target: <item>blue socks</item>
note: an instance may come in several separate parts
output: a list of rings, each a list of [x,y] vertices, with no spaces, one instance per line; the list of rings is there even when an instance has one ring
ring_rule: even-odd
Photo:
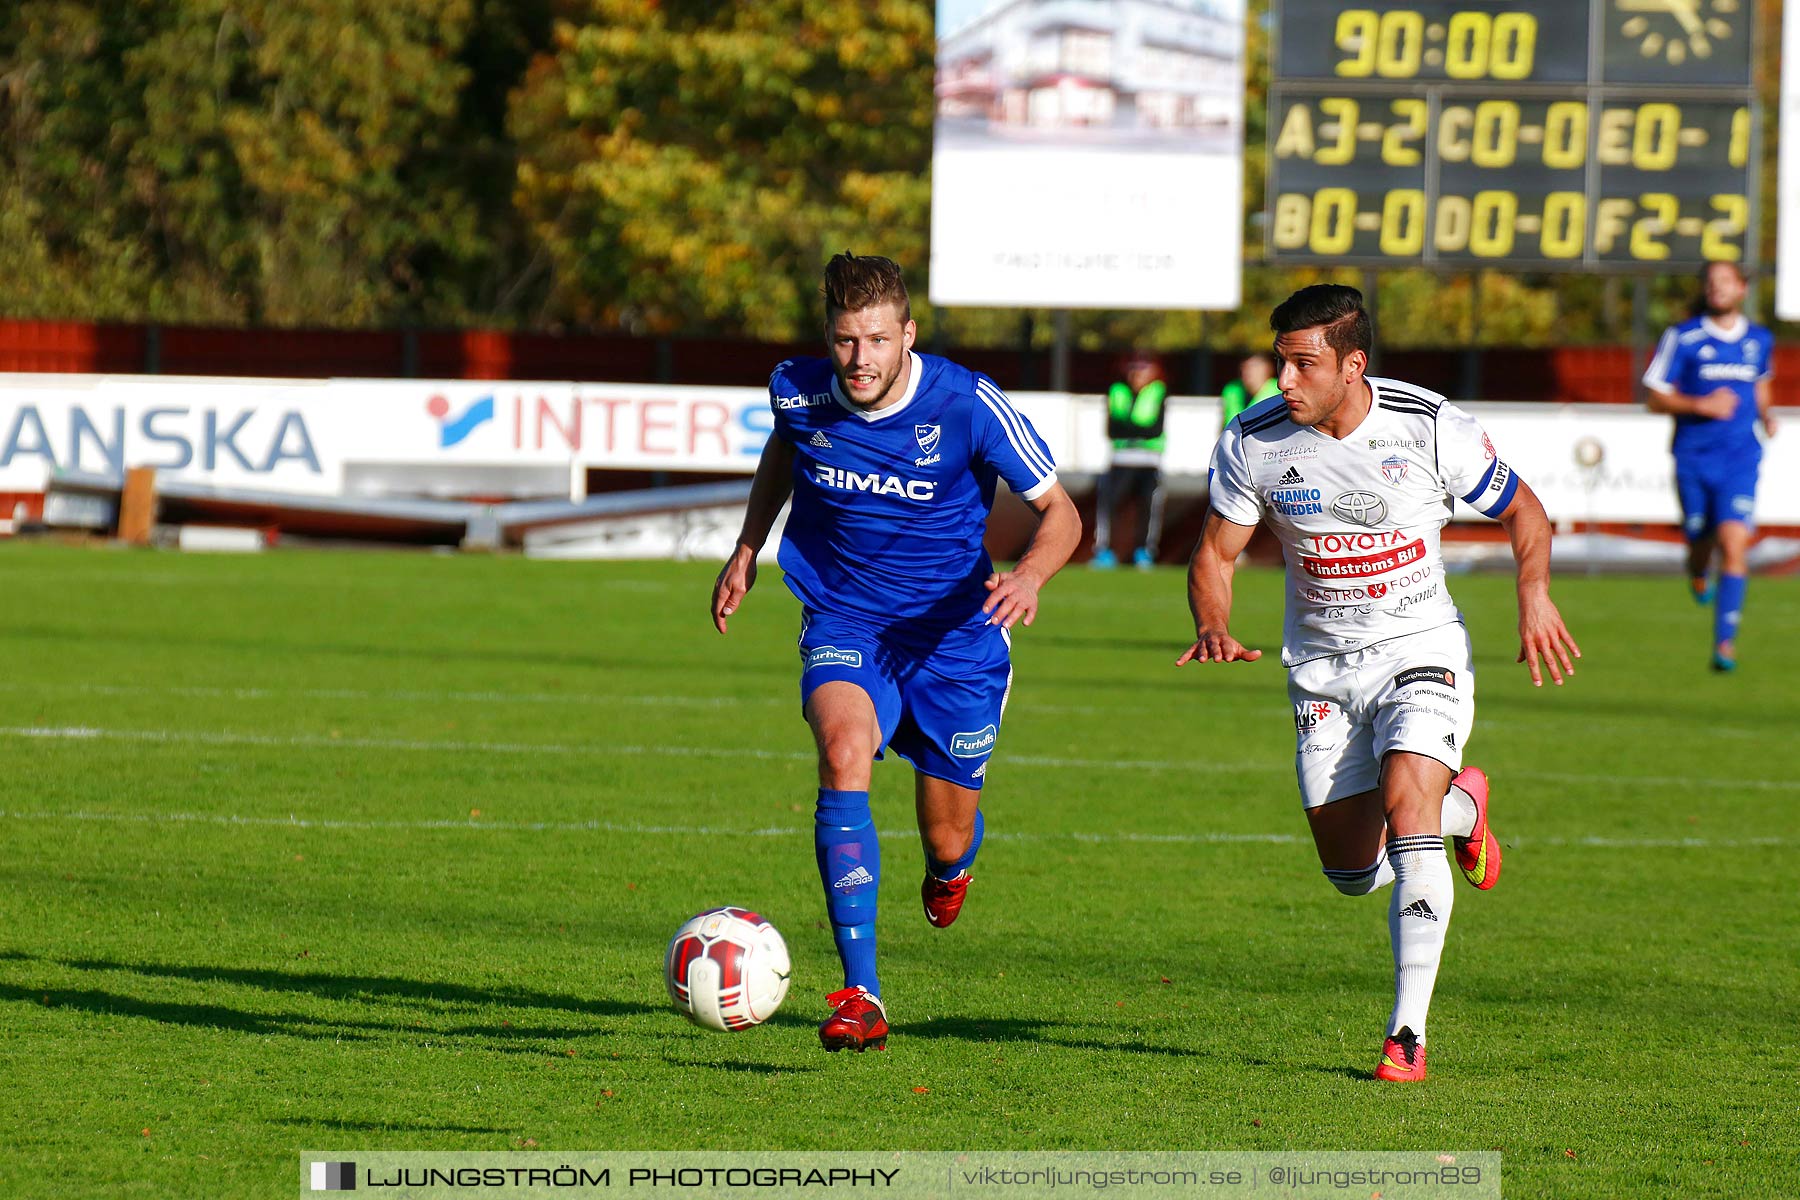
[[[843,791],[821,788],[818,792],[815,820],[815,850],[829,918],[843,968],[846,987],[861,986],[879,997],[880,989],[876,966],[876,918],[880,863],[880,850],[867,791]]]
[[[942,880],[954,879],[960,872],[970,867],[975,859],[983,840],[985,823],[983,815],[978,808],[975,815],[973,833],[969,847],[961,857],[949,863],[941,863],[927,852],[926,860],[927,872],[935,878]]]
[[[1721,573],[1718,578],[1716,597],[1714,636],[1715,644],[1736,638],[1741,610],[1743,606],[1747,587],[1747,576]]]

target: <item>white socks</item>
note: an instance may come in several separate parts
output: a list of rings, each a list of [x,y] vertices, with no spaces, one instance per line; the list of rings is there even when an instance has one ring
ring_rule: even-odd
[[[1425,1023],[1453,904],[1453,877],[1441,835],[1425,834],[1391,838],[1385,849],[1396,883],[1390,907],[1389,923],[1396,974],[1396,998],[1388,1029],[1389,1036],[1408,1026],[1424,1043]]]
[[[1466,838],[1472,833],[1476,818],[1475,801],[1461,788],[1451,785],[1446,794],[1443,804],[1441,826],[1443,835]]]

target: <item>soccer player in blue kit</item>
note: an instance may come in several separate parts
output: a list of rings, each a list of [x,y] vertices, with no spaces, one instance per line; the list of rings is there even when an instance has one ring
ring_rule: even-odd
[[[881,854],[868,800],[873,764],[889,747],[914,765],[917,821],[926,856],[921,896],[928,921],[941,929],[956,920],[985,828],[979,800],[1011,682],[1009,630],[1036,617],[1039,588],[1066,563],[1080,539],[1081,523],[1042,439],[989,378],[939,357],[914,352],[916,330],[900,268],[885,257],[834,256],[823,272],[828,358],[799,358],[780,363],[768,383],[775,424],[756,471],[738,544],[716,580],[710,612],[721,634],[756,580],[756,557],[789,495],[794,501],[778,554],[787,584],[802,603],[800,694],[819,755],[814,850],[846,986],[827,998],[834,1011],[819,1029],[826,1050],[885,1048],[889,1027],[876,968],[876,910]],[[1014,570],[996,573],[982,543],[999,478],[1039,514],[1038,528]]]
[[[1687,565],[1691,591],[1698,603],[1715,603],[1712,668],[1723,673],[1736,669],[1735,642],[1746,591],[1755,493],[1762,451],[1755,426],[1773,437],[1776,425],[1770,412],[1773,338],[1768,329],[1751,323],[1741,311],[1748,284],[1737,263],[1713,262],[1704,267],[1699,314],[1665,331],[1644,377],[1650,410],[1676,417],[1672,446],[1684,532],[1689,544]],[[1708,578],[1716,547],[1720,561],[1716,589]]]

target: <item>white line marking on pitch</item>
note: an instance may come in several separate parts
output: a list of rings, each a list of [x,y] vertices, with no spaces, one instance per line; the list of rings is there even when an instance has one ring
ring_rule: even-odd
[[[65,812],[0,810],[0,820],[63,822],[101,822],[155,825],[205,825],[339,831],[377,831],[382,830],[559,833],[594,832],[657,836],[711,836],[749,838],[806,838],[811,826],[730,829],[708,826],[668,826],[595,820],[575,822],[518,822],[450,819],[402,821],[345,820],[332,818],[268,817],[170,812],[148,813]],[[1186,834],[1148,834],[1125,832],[1040,833],[997,831],[988,834],[989,839],[1020,842],[1071,841],[1098,844],[1142,843],[1188,845],[1215,844],[1299,844],[1309,839],[1290,834],[1205,832]],[[1739,839],[1675,838],[1629,838],[1590,836],[1578,838],[1530,837],[1507,840],[1507,847],[1724,849],[1785,847],[1795,844],[1793,839],[1766,837]],[[917,835],[911,830],[889,830],[878,835],[885,840],[914,841]]]
[[[106,740],[223,746],[368,749],[416,752],[622,756],[748,759],[768,761],[812,761],[816,755],[808,751],[780,751],[738,747],[663,746],[412,740],[318,735],[264,735],[224,732],[150,730],[113,730],[82,726],[0,727],[0,737],[53,740]],[[1078,758],[1026,755],[999,755],[1001,766],[1206,773],[1289,772],[1292,768],[1286,758],[1222,762]],[[1621,785],[1720,790],[1800,791],[1800,779],[1775,780],[1506,770],[1503,779],[1536,782]]]

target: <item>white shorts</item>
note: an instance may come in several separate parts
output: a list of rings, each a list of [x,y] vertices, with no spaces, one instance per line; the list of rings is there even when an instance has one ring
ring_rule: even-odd
[[[1474,684],[1470,643],[1464,625],[1457,623],[1385,641],[1364,649],[1308,661],[1290,669],[1288,688],[1294,711],[1297,738],[1296,769],[1304,809],[1310,810],[1346,797],[1378,789],[1382,762],[1387,753],[1398,750],[1437,759],[1455,772],[1461,769],[1463,752],[1474,718]]]

